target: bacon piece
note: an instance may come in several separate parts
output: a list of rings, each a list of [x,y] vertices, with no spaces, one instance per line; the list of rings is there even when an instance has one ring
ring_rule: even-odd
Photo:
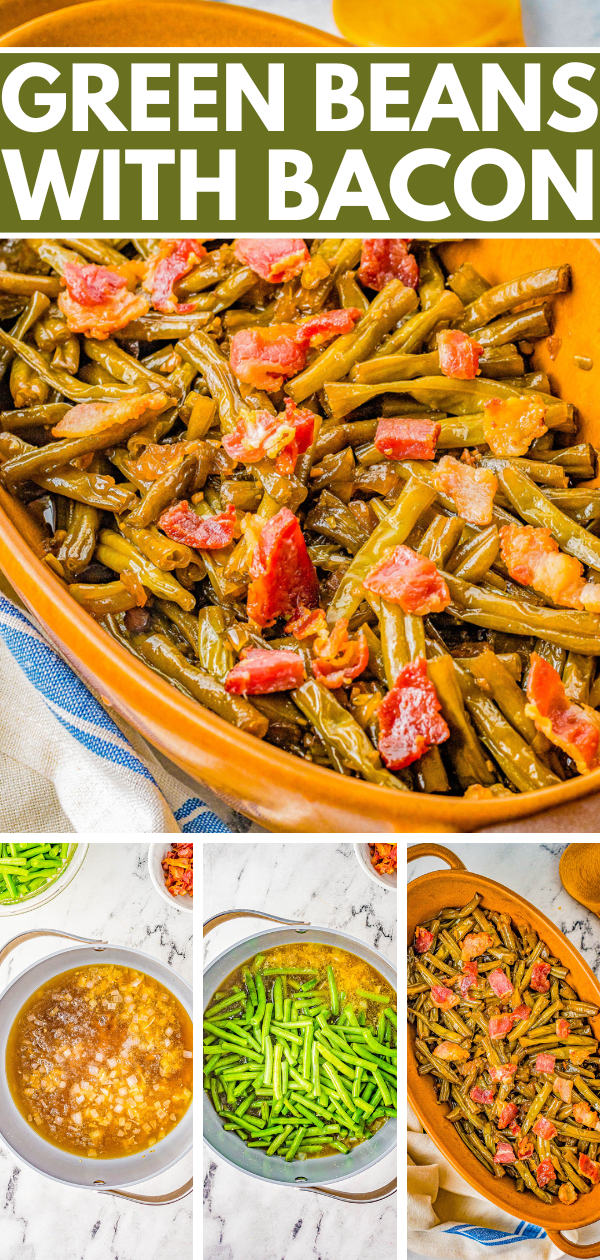
[[[263,526],[251,563],[251,581],[248,592],[247,608],[249,617],[262,627],[272,624],[280,616],[289,617],[317,604],[319,591],[316,573],[307,551],[306,543],[297,519],[285,506]]]
[[[487,933],[481,932],[479,933],[468,933],[463,939],[461,946],[461,960],[465,962],[477,957],[486,952],[492,946],[492,937]]]
[[[583,567],[578,560],[561,552],[549,529],[541,527],[510,525],[501,527],[499,531],[502,557],[513,580],[531,587],[560,605],[580,610],[592,599],[600,597],[600,589],[596,597],[593,584],[586,584],[583,578]]]
[[[493,1158],[493,1162],[499,1164],[505,1164],[515,1162],[516,1158],[513,1148],[507,1141],[500,1141],[497,1145],[495,1153]]]
[[[565,1182],[561,1184],[558,1193],[558,1199],[564,1204],[569,1205],[577,1201],[578,1196],[571,1182]]]
[[[534,1143],[530,1136],[526,1134],[519,1140],[517,1148],[517,1154],[519,1159],[522,1160],[529,1158],[534,1152]]]
[[[527,684],[528,705],[525,712],[534,722],[537,728],[574,760],[580,774],[586,774],[600,765],[600,716],[589,706],[575,703],[567,697],[564,685],[558,673],[548,661],[533,652],[531,656],[531,667]]]
[[[508,1127],[507,1131],[514,1139],[518,1139],[522,1136],[522,1132],[520,1127],[517,1122],[513,1120]]]
[[[518,1108],[515,1103],[505,1102],[501,1107],[498,1118],[497,1125],[498,1129],[504,1129],[513,1121],[518,1113]]]
[[[463,999],[467,997],[468,991],[471,987],[475,986],[478,974],[478,964],[474,961],[468,961],[463,964],[463,969],[457,980],[456,985],[462,995]]]
[[[400,459],[434,460],[436,447],[441,430],[441,423],[427,419],[382,418],[378,422],[374,443],[377,449],[389,458]]]
[[[442,985],[433,985],[430,991],[431,1001],[443,1011],[447,1011],[456,1005],[460,1004],[460,998],[449,989]]]
[[[379,750],[386,766],[393,770],[401,769],[419,759],[431,746],[444,742],[449,736],[449,729],[440,712],[440,705],[435,688],[427,676],[426,660],[421,656],[417,661],[411,662],[401,670],[392,689],[387,693],[378,709],[380,731]]]
[[[366,286],[379,291],[392,279],[400,279],[405,286],[416,289],[419,278],[419,269],[416,259],[408,251],[409,238],[393,238],[389,239],[364,239],[358,275],[359,281]]]
[[[527,452],[532,441],[547,432],[544,422],[547,407],[538,395],[533,394],[526,397],[514,397],[507,399],[494,398],[484,403],[484,437],[495,457],[509,457],[522,456]]]
[[[491,1016],[489,1020],[489,1034],[491,1039],[500,1039],[505,1037],[511,1030],[513,1026],[513,1016],[512,1015]]]
[[[514,987],[510,980],[502,969],[498,968],[488,975],[488,981],[494,993],[501,998],[506,997],[514,991]]]
[[[556,1035],[559,1040],[566,1040],[570,1034],[570,1023],[565,1019],[558,1019],[556,1022]]]
[[[470,1092],[469,1096],[475,1103],[486,1104],[492,1104],[494,1099],[494,1092],[492,1088],[487,1088],[483,1086],[479,1086],[473,1088]]]
[[[229,673],[225,681],[225,689],[231,694],[264,694],[289,690],[302,685],[306,677],[303,660],[299,653],[289,650],[252,649],[247,651]]]
[[[421,616],[443,611],[451,601],[447,585],[434,563],[429,558],[419,555],[409,547],[403,544],[395,547],[389,555],[377,563],[368,573],[363,582],[364,588],[394,603],[399,604],[403,611]]]
[[[218,549],[228,546],[233,538],[236,522],[235,508],[230,504],[226,512],[206,517],[200,517],[189,505],[188,501],[182,500],[172,505],[163,512],[158,521],[159,526],[169,538],[194,548],[209,550]]]
[[[578,1165],[580,1173],[594,1184],[597,1184],[600,1178],[600,1163],[593,1160],[585,1153],[580,1153],[579,1158]]]
[[[360,631],[356,639],[350,639],[348,635],[348,621],[341,617],[335,624],[331,633],[323,639],[315,640],[314,648],[316,655],[312,666],[314,677],[328,688],[333,689],[346,686],[354,679],[364,672],[369,662],[369,650],[364,630]]]
[[[549,1140],[555,1137],[558,1131],[553,1123],[545,1117],[540,1116],[533,1126],[533,1132],[537,1135],[546,1140]]]
[[[427,952],[433,944],[434,940],[433,934],[425,928],[418,926],[415,931],[415,951],[420,954]]]
[[[547,1052],[543,1052],[536,1055],[536,1071],[550,1073],[554,1071],[556,1059],[552,1053]]]
[[[329,632],[324,611],[320,608],[309,610],[303,609],[298,616],[287,622],[285,629],[285,634],[293,634],[296,639],[300,640],[314,636],[318,638],[326,639]]]
[[[471,524],[486,526],[491,523],[494,497],[498,487],[497,477],[489,470],[484,468],[474,468],[452,456],[445,455],[435,467],[433,473],[435,488],[453,500],[458,514]]]
[[[591,1108],[586,1101],[578,1102],[573,1105],[573,1115],[577,1123],[595,1130],[598,1126],[598,1113]]]
[[[533,967],[530,983],[530,987],[536,991],[542,993],[549,991],[550,984],[547,978],[551,969],[550,965],[542,960],[538,960]]]
[[[433,1052],[434,1056],[449,1061],[451,1060],[464,1061],[468,1060],[470,1056],[469,1050],[454,1043],[449,1041],[441,1041]]]
[[[130,466],[134,474],[142,480],[152,481],[157,479],[180,463],[185,456],[198,451],[199,445],[197,441],[183,441],[171,444],[149,443],[138,458],[130,462]]]
[[[566,1103],[570,1103],[573,1086],[573,1082],[562,1077],[556,1076],[553,1083],[553,1093],[563,1101]]]
[[[138,429],[146,421],[159,414],[172,405],[173,399],[159,390],[109,402],[80,403],[70,409],[52,430],[52,435],[57,438],[93,436],[93,434],[115,430],[115,442],[119,441],[122,435],[119,431],[124,430],[132,431],[131,423],[139,419]]]
[[[154,309],[166,313],[189,313],[195,309],[195,302],[178,303],[174,291],[176,284],[193,269],[207,253],[201,241],[193,239],[169,239],[161,241],[157,250],[149,259],[145,280],[145,287],[151,294]]]
[[[517,1069],[517,1065],[512,1063],[497,1065],[490,1064],[488,1068],[490,1076],[493,1081],[499,1081],[503,1083],[510,1083],[516,1074]]]
[[[68,262],[64,270],[65,292],[61,292],[57,300],[59,308],[65,316],[70,332],[102,340],[107,338],[133,320],[145,315],[150,308],[150,302],[144,295],[131,293],[127,287],[127,279],[113,269],[91,263],[83,265]]]
[[[570,1062],[577,1066],[581,1066],[591,1054],[595,1052],[595,1048],[588,1049],[581,1047],[571,1047],[569,1050],[569,1058]]]
[[[352,331],[355,322],[363,313],[357,308],[346,308],[313,316],[299,324],[280,324],[257,329],[245,329],[235,333],[231,339],[230,360],[232,370],[241,381],[271,392],[280,389],[284,382],[304,368],[309,346],[321,344],[335,336]]]
[[[347,334],[353,331],[355,323],[362,317],[363,313],[359,308],[348,307],[329,311],[324,311],[309,317],[296,326],[296,337],[306,347],[317,347],[331,340],[333,336]]]
[[[288,282],[301,272],[306,264],[310,262],[310,255],[304,240],[297,238],[275,238],[271,239],[261,238],[240,238],[234,242],[234,252],[237,259],[252,269],[263,279],[275,284]]]
[[[223,437],[222,444],[228,455],[233,459],[248,463],[258,462],[265,457],[276,459],[276,470],[282,475],[293,473],[298,455],[306,452],[313,440],[315,416],[311,411],[298,409],[292,399],[286,399],[285,414],[272,415],[269,411],[241,409],[235,429]]]
[[[539,1187],[544,1187],[551,1181],[556,1180],[556,1173],[549,1155],[539,1165],[535,1172],[537,1182]]]
[[[439,356],[439,362],[442,374],[453,379],[473,379],[480,373],[479,360],[483,352],[483,347],[476,341],[462,331],[446,329],[437,333],[437,345]]]
[[[531,1012],[529,1007],[525,1003],[521,1003],[514,1011],[513,1014],[517,1022],[528,1018]]]

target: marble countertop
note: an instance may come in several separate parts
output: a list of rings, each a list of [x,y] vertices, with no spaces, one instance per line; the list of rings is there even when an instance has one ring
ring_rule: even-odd
[[[537,843],[517,842],[505,843],[474,841],[449,842],[444,839],[444,846],[458,855],[470,871],[484,875],[510,888],[530,902],[559,928],[579,951],[596,975],[600,975],[600,923],[597,916],[573,899],[562,886],[559,875],[559,863],[561,855],[568,846],[562,843]],[[420,858],[408,866],[409,881],[427,873],[445,868],[445,864],[436,858]],[[600,1257],[600,1226],[596,1224],[578,1231],[578,1243],[597,1242]],[[444,1257],[422,1257],[409,1250],[406,1260],[444,1260]]]
[[[0,1260],[189,1260],[192,1255],[192,1196],[177,1204],[157,1207],[141,1205],[52,1182],[22,1165],[0,1141]],[[147,843],[92,843],[81,869],[70,886],[45,907],[0,920],[0,947],[22,932],[38,927],[69,930],[78,935],[106,939],[112,944],[135,947],[168,965],[190,982],[192,974],[192,917],[164,903],[152,886],[147,869]],[[0,967],[0,990],[32,963],[61,948],[60,937],[24,942]],[[191,1177],[192,1153],[174,1169],[135,1188],[146,1194],[166,1193]]]
[[[223,910],[235,908],[255,909],[342,930],[364,941],[394,963],[395,959],[397,895],[373,883],[361,872],[351,843],[324,842],[264,842],[230,841],[223,843],[204,842],[204,920]],[[395,1195],[379,1203],[357,1205],[337,1203],[324,1197],[252,1180],[204,1148],[204,1260],[331,1260],[392,1260],[396,1256],[397,1232]],[[396,1151],[367,1172],[334,1186],[354,1192],[367,1191],[386,1184],[396,1175]],[[222,924],[206,939],[206,964],[227,948],[250,934],[252,919]]]

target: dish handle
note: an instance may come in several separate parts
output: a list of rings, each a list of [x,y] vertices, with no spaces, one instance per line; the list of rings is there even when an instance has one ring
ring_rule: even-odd
[[[203,926],[203,937],[207,935],[215,928],[223,923],[240,918],[247,917],[266,919],[287,925],[298,926],[310,926],[309,922],[283,918],[274,915],[247,909],[234,910],[221,912],[205,922]]]
[[[107,941],[91,938],[87,938],[63,931],[51,929],[34,929],[24,932],[13,938],[0,950],[0,964],[22,943],[36,938],[50,936],[57,936],[73,940],[82,943],[90,944],[97,947],[101,947],[107,944]]]
[[[428,856],[437,857],[446,862],[451,869],[456,870],[467,870],[467,868],[460,858],[450,850],[443,846],[433,843],[426,842],[411,846],[407,849],[407,864],[419,858]]]
[[[563,1235],[562,1231],[556,1231],[546,1230],[549,1239],[567,1255],[582,1259],[600,1256],[600,1241],[585,1245],[569,1241]]]
[[[305,1192],[310,1192],[323,1195],[347,1202],[354,1203],[361,1203],[378,1202],[397,1192],[397,1178],[394,1178],[390,1183],[379,1189],[363,1193],[351,1193],[341,1190],[335,1190],[317,1186],[302,1186],[296,1187]]]
[[[147,1196],[128,1192],[117,1189],[98,1189],[95,1193],[111,1195],[135,1202],[140,1204],[158,1206],[171,1203],[175,1203],[185,1198],[192,1192],[193,1186],[193,1179],[190,1179],[185,1185],[173,1191],[163,1195],[153,1196]]]

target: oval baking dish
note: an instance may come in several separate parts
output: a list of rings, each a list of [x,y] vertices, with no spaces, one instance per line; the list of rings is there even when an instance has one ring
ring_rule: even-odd
[[[420,1074],[414,1051],[415,1030],[411,1028],[408,1041],[407,1079],[409,1100],[424,1127],[447,1160],[479,1193],[514,1217],[543,1227],[557,1247],[573,1257],[600,1255],[600,1242],[584,1247],[563,1238],[561,1231],[577,1229],[600,1221],[600,1184],[568,1207],[557,1200],[550,1206],[540,1203],[530,1192],[520,1193],[509,1176],[496,1180],[485,1171],[444,1118],[446,1108],[437,1104],[433,1082]],[[439,845],[422,843],[408,849],[408,862],[424,856],[435,856],[448,863],[452,869],[426,874],[409,883],[407,893],[408,914],[407,940],[412,943],[416,926],[434,917],[444,907],[466,905],[476,892],[484,896],[480,907],[509,914],[513,922],[533,928],[563,965],[569,968],[567,983],[573,986],[581,1000],[600,1005],[600,984],[578,951],[549,919],[516,893],[482,875],[470,873],[455,854]],[[589,1019],[596,1036],[600,1038],[600,1015]]]

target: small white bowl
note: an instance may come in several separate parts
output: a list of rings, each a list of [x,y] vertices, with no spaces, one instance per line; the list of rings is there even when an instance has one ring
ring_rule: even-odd
[[[172,843],[153,843],[149,845],[148,860],[148,867],[151,880],[160,897],[170,906],[189,913],[193,913],[193,898],[188,894],[173,896],[166,887],[161,862],[173,846]]]
[[[372,864],[369,843],[355,842],[354,847],[355,853],[359,864],[364,873],[374,882],[386,888],[397,891],[397,873],[391,874],[381,874],[376,871]]]

